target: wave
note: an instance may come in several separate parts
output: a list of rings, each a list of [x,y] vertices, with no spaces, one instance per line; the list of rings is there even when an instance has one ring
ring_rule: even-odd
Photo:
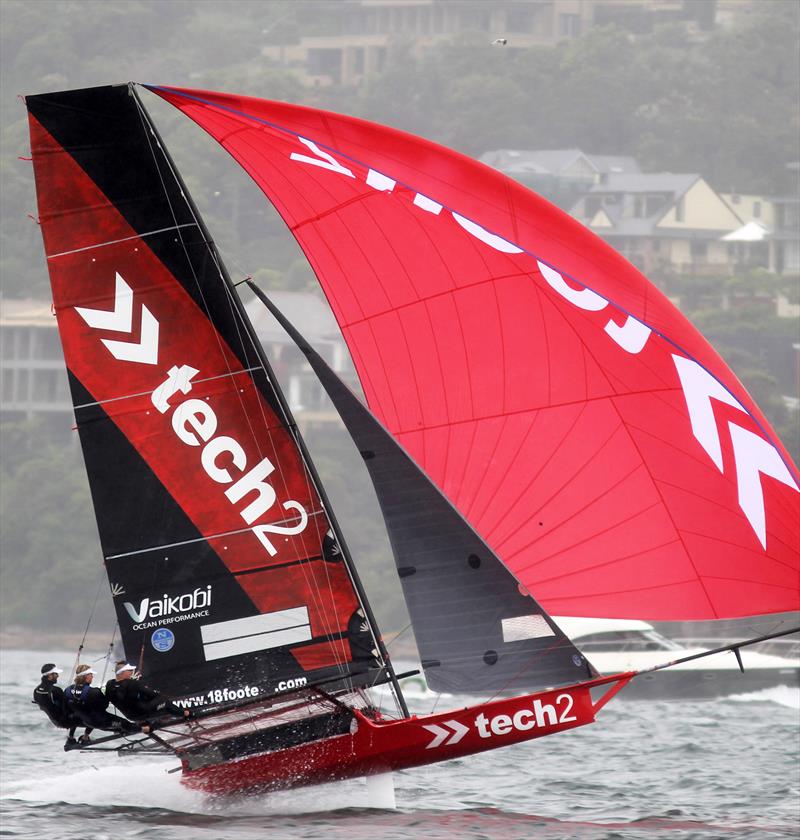
[[[767,688],[757,691],[733,695],[726,699],[737,702],[771,702],[795,710],[800,710],[800,687],[780,685]]]

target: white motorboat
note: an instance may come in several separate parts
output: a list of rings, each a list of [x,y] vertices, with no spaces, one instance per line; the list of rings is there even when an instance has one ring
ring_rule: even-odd
[[[727,695],[745,693],[779,685],[797,686],[800,682],[800,659],[780,657],[745,648],[740,651],[744,670],[742,674],[734,652],[730,651],[678,664],[671,668],[643,675],[630,683],[620,695],[625,699],[709,699]],[[701,653],[717,645],[687,646],[663,635],[647,622],[637,620],[561,617],[555,620],[602,674],[645,670],[669,661]],[[720,639],[718,646],[728,643]]]

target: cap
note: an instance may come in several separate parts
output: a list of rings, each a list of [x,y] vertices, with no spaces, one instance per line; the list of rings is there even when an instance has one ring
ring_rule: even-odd
[[[136,666],[126,663],[116,668],[115,675],[119,675],[127,671],[136,671]]]
[[[62,673],[62,669],[57,668],[54,663],[45,663],[41,668],[41,675],[46,676],[54,673],[58,674]]]

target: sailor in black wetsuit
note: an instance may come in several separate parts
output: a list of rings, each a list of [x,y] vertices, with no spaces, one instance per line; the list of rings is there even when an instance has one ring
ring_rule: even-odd
[[[136,720],[159,717],[172,716],[188,718],[192,715],[188,709],[183,709],[161,695],[158,691],[147,686],[140,680],[135,678],[135,666],[128,664],[123,660],[116,663],[115,678],[106,683],[106,697],[121,712],[131,719]]]
[[[111,714],[106,711],[109,701],[100,689],[92,687],[91,683],[96,672],[87,665],[79,665],[76,671],[75,683],[66,689],[64,693],[68,709],[82,721],[86,726],[122,734],[132,734],[141,731],[147,733],[150,728],[137,725]]]
[[[68,709],[63,690],[56,684],[62,669],[57,668],[53,663],[47,663],[41,667],[41,682],[33,691],[33,700],[48,717],[55,726],[68,730],[68,736],[65,743],[65,747],[76,744],[75,731],[81,724],[81,720]],[[87,727],[80,740],[88,743],[91,728]]]

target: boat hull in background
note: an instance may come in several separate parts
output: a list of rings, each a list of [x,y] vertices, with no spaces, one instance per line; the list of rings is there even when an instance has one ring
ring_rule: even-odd
[[[800,668],[792,667],[748,670],[745,656],[745,672],[741,673],[738,669],[727,669],[699,668],[690,670],[677,667],[639,676],[631,682],[620,697],[630,700],[709,700],[759,691],[780,686],[800,687]]]

